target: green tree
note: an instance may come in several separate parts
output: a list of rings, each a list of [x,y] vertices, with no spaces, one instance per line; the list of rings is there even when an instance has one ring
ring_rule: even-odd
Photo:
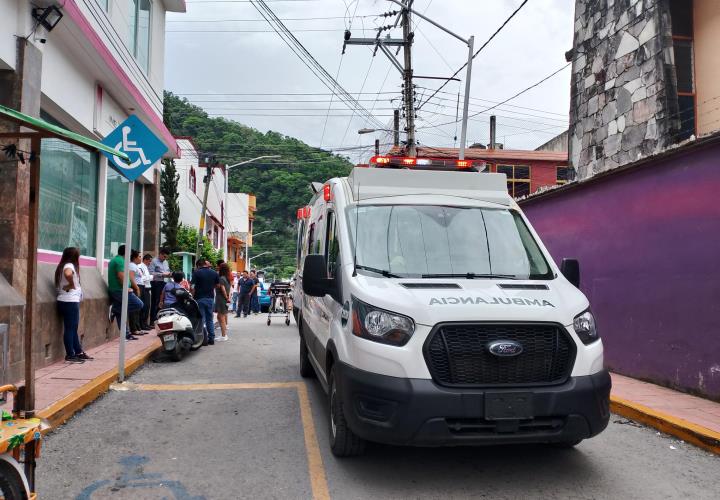
[[[179,224],[177,231],[177,237],[178,251],[190,252],[194,254],[196,249],[198,234],[197,230],[193,227],[185,224]],[[201,258],[208,260],[215,266],[218,260],[223,259],[223,250],[216,250],[208,238],[204,235],[201,247]],[[179,269],[181,266],[178,264],[175,268]],[[177,258],[177,262],[179,263],[181,259]],[[175,263],[175,259],[171,263]]]
[[[169,159],[162,162],[164,167],[161,171],[160,180],[160,191],[162,198],[161,225],[161,231],[164,237],[163,246],[169,247],[171,251],[178,251],[178,245],[177,235],[178,231],[180,211],[178,199],[179,199],[178,185],[179,177],[173,160]]]
[[[209,117],[203,109],[166,91],[165,96],[165,122],[174,135],[191,135],[201,151],[214,153],[221,162],[230,164],[265,155],[281,155],[279,159],[259,161],[230,170],[229,184],[230,192],[246,192],[256,194],[258,209],[253,231],[257,233],[266,230],[276,231],[257,238],[251,250],[251,256],[267,251],[272,252],[253,260],[253,267],[262,268],[271,267],[283,277],[288,277],[295,268],[295,244],[296,210],[308,203],[312,195],[310,184],[315,181],[323,182],[333,177],[347,176],[353,166],[348,160],[329,151],[311,147],[299,140],[273,131],[264,133],[231,120]]]

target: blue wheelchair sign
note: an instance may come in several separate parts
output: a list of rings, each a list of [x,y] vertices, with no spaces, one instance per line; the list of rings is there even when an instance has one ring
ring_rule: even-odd
[[[161,159],[163,155],[168,149],[164,143],[157,137],[152,132],[137,116],[131,115],[100,142],[108,146],[125,153],[130,159],[130,164],[125,164],[119,159],[106,153],[102,153],[108,158],[109,165],[130,181],[134,181],[156,162]]]

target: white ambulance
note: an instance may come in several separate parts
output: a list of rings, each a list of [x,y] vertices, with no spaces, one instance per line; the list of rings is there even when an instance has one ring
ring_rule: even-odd
[[[298,277],[294,295],[300,338],[300,370],[303,377],[316,376],[329,396],[331,452],[340,457],[361,454],[366,441],[423,446],[542,443],[572,446],[605,430],[609,417],[610,376],[603,365],[603,347],[588,300],[580,290],[578,261],[567,259],[558,267],[514,200],[507,194],[505,174],[376,168],[355,168],[348,178],[334,178],[319,186],[309,205],[299,210]]]

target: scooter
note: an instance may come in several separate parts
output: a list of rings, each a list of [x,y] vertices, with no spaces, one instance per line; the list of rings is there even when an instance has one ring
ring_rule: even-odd
[[[168,353],[173,361],[180,361],[185,352],[199,349],[207,339],[207,334],[198,305],[187,290],[180,288],[168,292],[175,296],[177,300],[174,304],[159,310],[156,322],[156,331],[161,340],[164,351]]]

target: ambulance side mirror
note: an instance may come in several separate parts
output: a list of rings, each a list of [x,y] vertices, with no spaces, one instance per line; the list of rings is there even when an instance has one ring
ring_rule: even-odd
[[[561,267],[561,271],[564,277],[572,284],[577,288],[580,288],[580,268],[579,263],[577,259],[570,259],[566,258],[562,260]]]
[[[302,280],[303,292],[310,296],[321,297],[333,293],[335,289],[335,280],[328,278],[327,265],[326,260],[324,255],[306,255],[304,262]]]

